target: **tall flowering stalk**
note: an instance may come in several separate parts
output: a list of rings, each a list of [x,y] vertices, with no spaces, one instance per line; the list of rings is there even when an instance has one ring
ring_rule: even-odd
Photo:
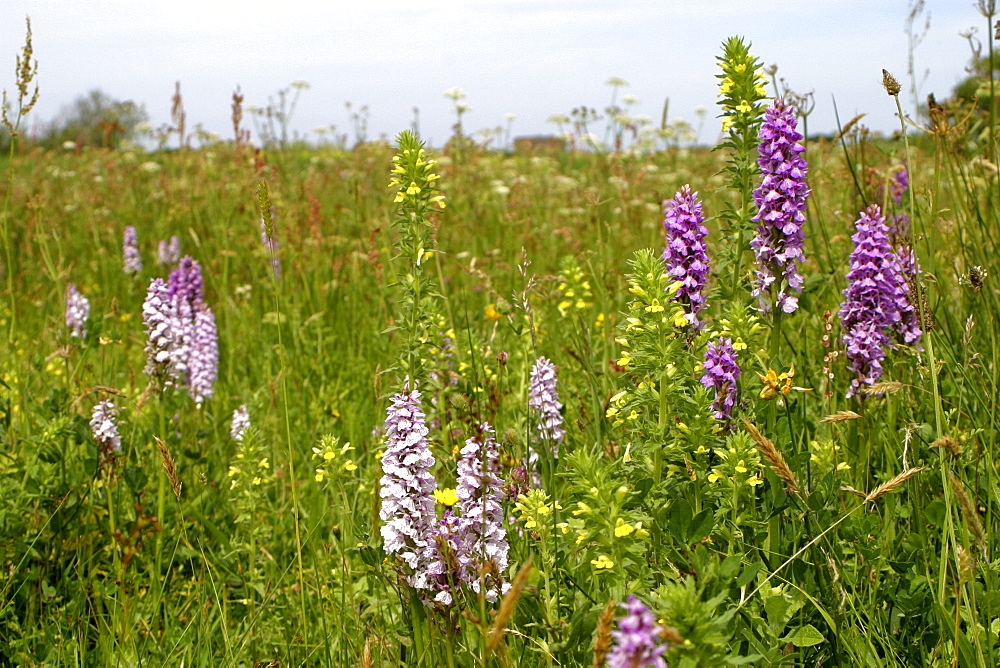
[[[478,437],[469,438],[459,454],[456,510],[460,515],[456,532],[458,539],[457,559],[462,570],[462,580],[470,584],[475,593],[480,593],[485,583],[484,596],[492,602],[510,587],[503,577],[508,565],[509,547],[503,525],[504,513],[501,505],[503,481],[499,475],[498,447],[492,427],[484,423],[480,428]]]
[[[445,604],[452,603],[451,594],[441,581],[446,571],[437,545],[435,526],[437,521],[432,494],[437,485],[431,470],[435,463],[427,439],[428,430],[425,423],[425,415],[420,405],[420,391],[413,390],[393,396],[385,421],[386,445],[381,461],[383,473],[380,494],[381,499],[380,518],[383,524],[380,530],[386,553],[397,557],[401,563],[407,582],[415,589],[427,595],[434,601]]]
[[[737,362],[737,353],[730,338],[720,338],[708,343],[703,366],[704,372],[700,382],[703,386],[715,389],[715,400],[712,406],[714,417],[724,424],[728,424],[738,397],[738,389],[737,382],[741,374],[741,370]]]
[[[246,405],[240,405],[233,413],[230,428],[230,435],[233,440],[239,442],[243,441],[247,431],[251,425],[250,417]]]
[[[848,285],[843,294],[844,298],[840,312],[849,367],[856,373],[848,392],[848,397],[857,394],[863,385],[875,383],[883,374],[882,364],[894,337],[907,344],[918,345],[922,333],[914,309],[908,298],[906,280],[899,262],[888,241],[889,231],[879,205],[873,204],[861,214],[855,224],[857,232],[852,236],[854,247],[851,257],[851,268],[847,276]]]
[[[660,638],[660,628],[656,623],[655,615],[634,595],[630,595],[625,603],[619,604],[628,613],[618,621],[617,628],[611,632],[614,644],[607,658],[607,668],[636,668],[641,667],[666,668],[667,664],[662,657],[667,648]]]
[[[764,123],[761,127],[758,164],[763,177],[752,195],[759,213],[752,220],[757,222],[756,235],[750,244],[754,253],[756,266],[753,296],[758,298],[761,310],[768,314],[774,309],[786,313],[793,313],[798,307],[797,294],[801,293],[803,280],[797,266],[804,260],[803,248],[806,200],[810,192],[806,183],[807,163],[801,154],[806,150],[799,142],[804,138],[796,129],[795,107],[778,98],[766,111]]]
[[[138,243],[136,230],[134,226],[127,226],[124,231],[123,240],[123,269],[126,274],[131,275],[139,274],[143,270],[143,265],[140,252],[138,248]]]
[[[180,351],[180,344],[175,327],[170,291],[163,279],[155,278],[151,280],[143,306],[142,316],[147,336],[147,343],[145,348],[146,362],[144,373],[162,387],[169,387],[180,381],[186,372],[185,360]]]
[[[433,337],[438,324],[435,316],[440,295],[433,277],[426,269],[426,264],[433,256],[436,249],[434,218],[445,208],[444,197],[437,191],[436,184],[439,177],[433,170],[435,161],[428,158],[422,142],[411,132],[405,130],[397,137],[398,151],[392,160],[393,164],[389,186],[395,191],[394,202],[397,206],[393,227],[397,234],[395,263],[400,291],[398,322],[403,338],[403,350],[400,356],[400,365],[403,378],[418,385],[424,380],[425,373],[422,352]]]
[[[94,438],[97,441],[102,458],[107,458],[111,453],[121,451],[121,441],[118,428],[115,420],[116,408],[113,402],[109,400],[104,400],[95,405],[92,413],[92,417],[89,424]]]
[[[690,185],[684,185],[674,198],[664,203],[666,244],[663,254],[668,277],[682,283],[669,301],[684,304],[687,312],[685,316],[694,329],[700,329],[701,323],[697,315],[706,306],[705,291],[709,268],[709,262],[705,240],[709,232],[703,223],[704,219],[701,203],[696,192],[692,192]]]
[[[553,444],[557,452],[558,445],[564,440],[563,418],[561,413],[562,405],[559,400],[556,384],[556,367],[546,357],[539,357],[536,361],[531,372],[530,390],[529,394],[528,405],[536,414],[538,419],[537,426],[539,436]]]
[[[170,238],[169,242],[166,240],[161,240],[158,245],[158,264],[165,266],[172,266],[178,264],[181,258],[181,254],[180,241],[178,236],[175,235]]]
[[[727,186],[737,194],[738,204],[721,210],[722,232],[729,237],[730,243],[723,246],[719,259],[721,264],[732,267],[731,299],[742,292],[740,283],[743,279],[743,260],[746,240],[752,232],[752,191],[758,176],[758,168],[755,161],[759,130],[764,112],[762,101],[767,93],[764,86],[766,80],[759,60],[750,53],[750,46],[737,36],[724,41],[722,56],[718,58],[721,69],[719,88],[719,104],[725,137],[718,148],[727,150],[729,156],[725,170],[728,177]]]
[[[78,291],[72,282],[67,285],[65,322],[70,331],[70,337],[81,338],[86,338],[86,322],[89,317],[91,308],[89,300]]]
[[[213,396],[218,364],[218,336],[214,315],[203,299],[203,281],[200,265],[192,258],[185,256],[166,282],[157,277],[151,281],[143,307],[143,319],[147,334],[147,361],[145,372],[163,387],[184,387],[198,406]]]
[[[272,271],[276,280],[280,280],[282,275],[280,256],[280,244],[277,238],[274,224],[275,216],[275,207],[271,206],[266,208],[267,213],[260,216],[260,235],[263,246],[267,250]]]

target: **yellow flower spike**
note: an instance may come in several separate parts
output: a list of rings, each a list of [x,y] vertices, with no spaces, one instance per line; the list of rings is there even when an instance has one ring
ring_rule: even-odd
[[[620,517],[617,520],[614,531],[616,537],[620,538],[630,535],[636,528],[627,523]]]
[[[614,566],[614,562],[611,559],[604,555],[599,555],[597,559],[591,561],[590,563],[598,570],[606,569],[610,569]]]

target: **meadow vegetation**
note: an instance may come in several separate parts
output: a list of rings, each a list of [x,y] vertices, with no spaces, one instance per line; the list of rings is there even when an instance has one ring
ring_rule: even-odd
[[[3,298],[0,305],[0,665],[663,665],[996,666],[1000,661],[997,429],[999,293],[994,283],[1000,216],[995,106],[957,100],[931,104],[926,121],[890,138],[874,136],[855,118],[833,139],[795,140],[795,107],[779,102],[745,41],[732,38],[720,53],[720,108],[726,131],[719,147],[631,150],[618,144],[515,153],[487,150],[461,137],[437,152],[406,131],[390,144],[258,149],[247,143],[234,97],[234,141],[173,150],[11,147],[3,196]],[[899,105],[899,85],[887,74],[887,94],[870,105]],[[31,102],[32,72],[18,67],[20,100]],[[770,230],[758,214],[762,209],[782,219]],[[5,119],[16,133],[21,105]],[[696,249],[709,264],[692,268]]]

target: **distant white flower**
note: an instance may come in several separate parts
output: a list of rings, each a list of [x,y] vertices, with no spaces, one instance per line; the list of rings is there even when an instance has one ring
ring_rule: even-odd
[[[622,99],[623,104],[630,105],[634,105],[640,102],[639,98],[632,94],[624,95]]]
[[[248,411],[246,405],[242,405],[235,409],[232,416],[230,434],[233,440],[239,442],[243,441],[245,434],[251,423]]]
[[[456,101],[466,98],[466,93],[461,89],[457,87],[453,87],[444,92],[444,96],[455,101]]]

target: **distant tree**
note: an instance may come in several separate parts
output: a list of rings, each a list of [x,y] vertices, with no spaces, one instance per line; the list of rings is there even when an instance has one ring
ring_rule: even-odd
[[[82,146],[117,148],[123,140],[134,139],[137,127],[148,120],[148,116],[143,106],[137,104],[131,100],[125,101],[116,100],[99,89],[95,89],[84,95],[79,97],[71,104],[63,108],[59,115],[43,129],[38,138],[38,143],[47,148],[56,148],[67,142],[73,142]]]

